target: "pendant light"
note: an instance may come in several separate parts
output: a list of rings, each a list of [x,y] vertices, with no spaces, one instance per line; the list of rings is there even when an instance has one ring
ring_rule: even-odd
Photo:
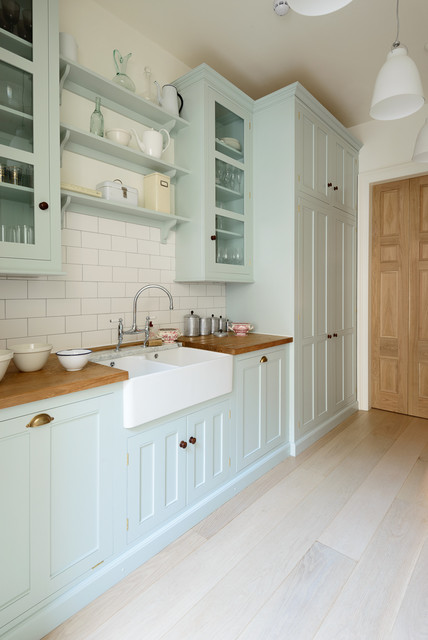
[[[420,130],[416,140],[413,156],[413,161],[418,162],[428,162],[428,118],[427,118],[421,130]]]
[[[300,14],[310,16],[317,16],[327,14],[333,12],[342,8],[351,2],[353,0],[288,0],[288,4],[291,9]]]
[[[408,116],[419,110],[424,104],[423,88],[419,73],[415,63],[408,55],[407,47],[399,43],[399,19],[398,10],[399,0],[397,0],[396,14],[397,24],[397,35],[386,61],[380,70],[375,83],[370,111],[371,117],[378,120],[393,120]]]

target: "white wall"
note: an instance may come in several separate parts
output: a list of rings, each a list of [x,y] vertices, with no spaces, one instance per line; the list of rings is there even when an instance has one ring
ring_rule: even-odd
[[[40,341],[52,343],[54,349],[97,346],[111,344],[116,341],[116,326],[109,322],[123,316],[126,328],[131,325],[133,297],[139,288],[148,283],[162,284],[170,290],[174,298],[174,311],[169,311],[167,297],[162,292],[154,290],[139,300],[139,323],[144,324],[145,314],[155,315],[154,325],[183,327],[183,316],[193,308],[199,315],[225,315],[225,284],[175,284],[175,232],[170,234],[167,244],[160,244],[160,230],[68,212],[66,216],[65,227],[62,233],[63,276],[27,278],[0,278],[0,349],[17,342]],[[70,32],[78,42],[78,62],[109,78],[114,77],[113,49],[118,48],[122,55],[132,52],[127,71],[135,82],[137,95],[144,91],[144,67],[149,66],[161,86],[188,72],[187,66],[125,24],[120,22],[93,0],[60,0],[60,31]],[[142,176],[66,152],[63,156],[61,180],[93,188],[99,181],[121,178],[124,183],[139,189],[142,204]],[[89,120],[94,104],[64,91],[61,109],[61,119],[85,130],[89,130]],[[117,114],[103,109],[106,127],[132,125]],[[165,158],[173,161],[173,146]]]
[[[388,122],[371,121],[351,128],[350,132],[364,144],[360,152],[359,167],[358,250],[358,284],[357,307],[358,343],[358,371],[357,378],[358,398],[361,409],[367,410],[370,406],[370,257],[371,250],[370,184],[419,174],[428,173],[428,163],[415,163],[411,161],[415,140],[428,115],[428,104],[417,113],[404,119]]]

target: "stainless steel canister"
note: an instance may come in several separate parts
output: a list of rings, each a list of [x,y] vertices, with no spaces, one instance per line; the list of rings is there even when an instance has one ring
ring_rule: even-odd
[[[214,316],[214,314],[212,314],[211,317],[211,333],[213,334],[219,331],[219,318]]]
[[[211,332],[211,317],[200,318],[200,335],[209,335]]]
[[[227,322],[228,322],[226,318],[223,318],[220,314],[219,321],[219,329],[217,329],[221,332],[227,332]]]
[[[184,326],[183,335],[191,337],[192,336],[200,336],[200,316],[194,313],[193,309],[190,313],[184,316]]]

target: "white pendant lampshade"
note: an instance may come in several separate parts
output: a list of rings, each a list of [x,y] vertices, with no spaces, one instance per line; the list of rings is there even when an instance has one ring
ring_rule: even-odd
[[[292,10],[300,14],[310,16],[317,16],[327,14],[333,12],[342,8],[351,2],[353,0],[288,0],[288,4]]]
[[[392,120],[408,116],[414,113],[424,105],[424,97],[421,79],[415,63],[408,55],[407,47],[401,45],[396,47],[394,42],[394,48],[388,53],[386,61],[380,70],[375,83],[370,112],[371,117],[378,120]]]
[[[424,125],[420,131],[417,137],[415,145],[413,157],[413,161],[418,162],[428,162],[428,118],[427,118]]]

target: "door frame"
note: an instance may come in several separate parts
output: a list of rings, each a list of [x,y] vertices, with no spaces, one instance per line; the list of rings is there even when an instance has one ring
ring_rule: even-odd
[[[370,277],[371,271],[371,239],[372,221],[371,208],[373,184],[420,176],[428,174],[426,166],[418,172],[416,163],[411,162],[381,169],[360,173],[358,179],[358,212],[357,237],[358,241],[357,252],[357,398],[360,410],[369,410],[371,406],[370,390],[371,384],[371,373],[370,369],[371,353],[371,319],[370,315],[371,297]]]

